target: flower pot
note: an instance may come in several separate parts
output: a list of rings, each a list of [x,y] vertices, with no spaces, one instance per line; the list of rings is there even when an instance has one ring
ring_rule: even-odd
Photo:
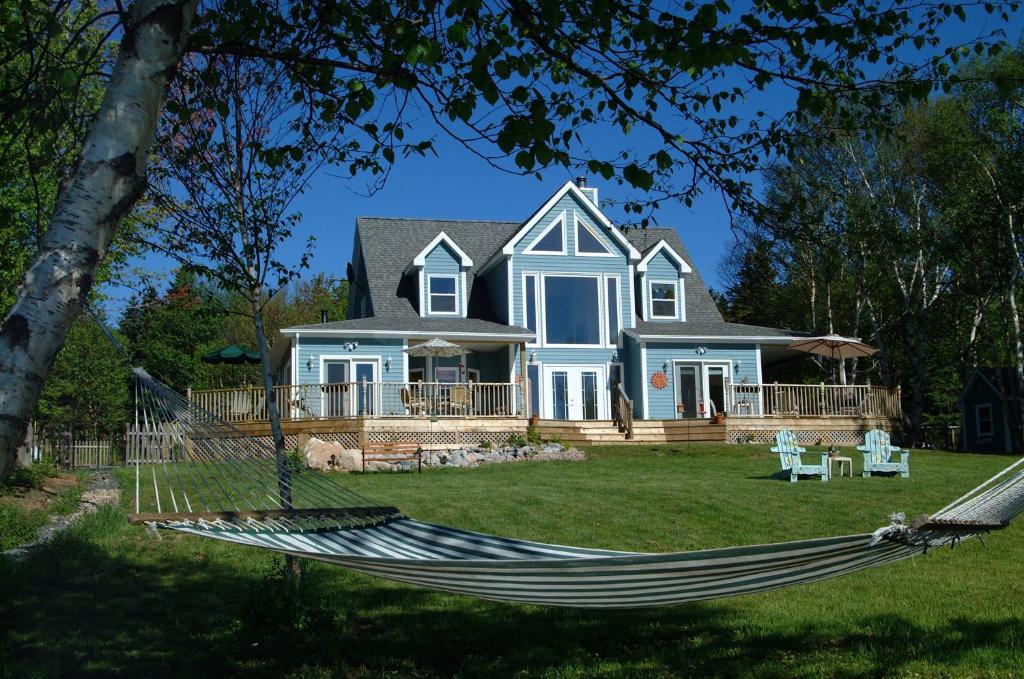
[[[720,425],[725,423],[725,415],[722,413],[716,413],[713,417],[713,424]]]
[[[538,425],[540,420],[539,416],[536,413],[530,416],[528,421],[529,425],[534,427]]]

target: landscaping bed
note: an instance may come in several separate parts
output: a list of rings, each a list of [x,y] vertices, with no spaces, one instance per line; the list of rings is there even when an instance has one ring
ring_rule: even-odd
[[[71,514],[77,509],[82,492],[83,477],[78,474],[60,470],[51,464],[43,464],[17,468],[7,482],[0,486],[0,553],[34,541],[39,531],[44,527],[51,516]]]

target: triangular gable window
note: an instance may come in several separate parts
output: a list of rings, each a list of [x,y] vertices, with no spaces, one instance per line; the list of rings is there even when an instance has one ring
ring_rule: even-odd
[[[564,232],[565,218],[565,213],[562,213],[552,224],[548,226],[528,248],[523,252],[531,254],[565,254],[565,236]]]
[[[594,232],[590,228],[590,227],[577,217],[576,222],[576,248],[577,254],[592,255],[612,255]]]

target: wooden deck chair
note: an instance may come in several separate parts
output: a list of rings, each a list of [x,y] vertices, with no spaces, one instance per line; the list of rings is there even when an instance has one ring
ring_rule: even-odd
[[[909,451],[892,446],[890,436],[887,432],[877,429],[867,432],[864,436],[864,443],[856,448],[864,454],[863,478],[869,477],[874,473],[899,473],[902,478],[909,478]],[[895,461],[895,453],[900,453],[900,461]]]
[[[798,446],[795,434],[787,429],[780,429],[776,435],[776,445],[770,449],[779,455],[780,463],[783,475],[788,474],[790,482],[796,483],[800,475],[811,476],[820,476],[823,483],[829,479],[828,453],[821,453],[821,464],[804,464],[801,455],[807,452],[805,448]]]
[[[410,415],[423,415],[427,414],[429,409],[427,400],[413,395],[408,387],[402,387],[400,392],[401,402]]]
[[[464,385],[455,385],[450,388],[448,406],[452,414],[470,414],[472,407],[472,401],[470,391],[468,387]]]

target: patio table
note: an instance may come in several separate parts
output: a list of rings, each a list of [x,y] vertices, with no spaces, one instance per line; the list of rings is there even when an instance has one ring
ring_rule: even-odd
[[[833,468],[838,461],[840,469],[840,477],[843,477],[843,466],[844,464],[848,465],[848,474],[852,479],[852,459],[849,457],[839,455],[839,451],[835,451],[828,454],[829,470],[829,476],[831,479],[834,475]]]

